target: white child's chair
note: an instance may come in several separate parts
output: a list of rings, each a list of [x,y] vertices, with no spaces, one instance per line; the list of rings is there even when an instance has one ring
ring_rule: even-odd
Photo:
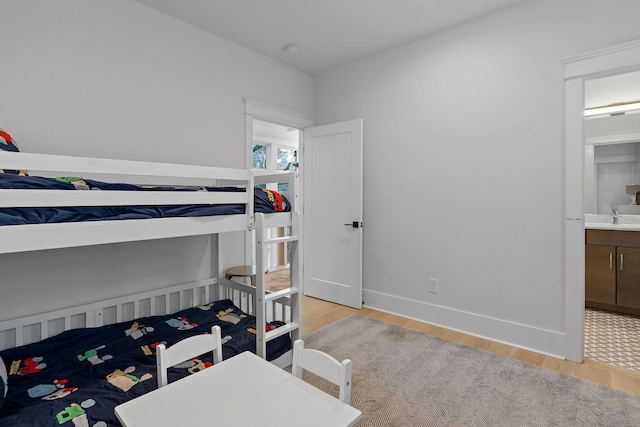
[[[168,384],[167,372],[168,368],[192,358],[203,354],[209,351],[213,351],[213,363],[216,364],[222,362],[222,354],[221,331],[220,327],[216,325],[211,328],[211,334],[203,334],[194,336],[181,340],[167,349],[164,344],[157,345],[156,350],[158,389]]]
[[[339,399],[350,405],[351,397],[352,360],[346,359],[341,362],[328,354],[318,350],[304,348],[304,342],[301,340],[295,340],[293,351],[292,374],[301,379],[303,369],[310,371],[319,376],[324,378],[340,387]]]

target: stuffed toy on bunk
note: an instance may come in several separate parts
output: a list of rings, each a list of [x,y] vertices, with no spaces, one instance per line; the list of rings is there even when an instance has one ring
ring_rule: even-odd
[[[4,129],[0,128],[0,151],[19,152],[19,150],[15,141]],[[26,170],[18,170],[0,169],[0,173],[6,173],[15,174],[23,176],[27,176],[28,174]]]

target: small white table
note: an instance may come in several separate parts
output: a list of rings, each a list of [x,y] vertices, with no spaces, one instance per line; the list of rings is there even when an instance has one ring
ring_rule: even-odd
[[[250,352],[245,352],[220,363],[117,406],[115,410],[116,416],[125,427],[196,426],[212,425],[304,427],[336,427],[353,426],[362,414],[359,410],[320,390]]]

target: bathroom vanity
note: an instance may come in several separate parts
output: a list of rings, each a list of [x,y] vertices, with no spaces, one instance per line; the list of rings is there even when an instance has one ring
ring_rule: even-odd
[[[585,228],[585,294],[586,306],[614,311],[640,315],[640,223],[621,223],[591,222],[586,221]]]

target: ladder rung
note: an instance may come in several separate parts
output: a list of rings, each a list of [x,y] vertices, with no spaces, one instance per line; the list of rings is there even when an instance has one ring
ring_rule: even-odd
[[[291,288],[286,288],[278,291],[272,292],[265,294],[265,298],[264,296],[265,301],[270,301],[295,294],[299,293],[299,288],[295,287],[289,287]]]
[[[265,342],[267,342],[290,332],[299,328],[299,324],[295,322],[291,322],[279,327],[272,330],[273,331],[266,332],[265,337]]]
[[[287,236],[283,237],[280,237],[262,240],[264,244],[269,244],[284,243],[298,240],[298,236]]]

